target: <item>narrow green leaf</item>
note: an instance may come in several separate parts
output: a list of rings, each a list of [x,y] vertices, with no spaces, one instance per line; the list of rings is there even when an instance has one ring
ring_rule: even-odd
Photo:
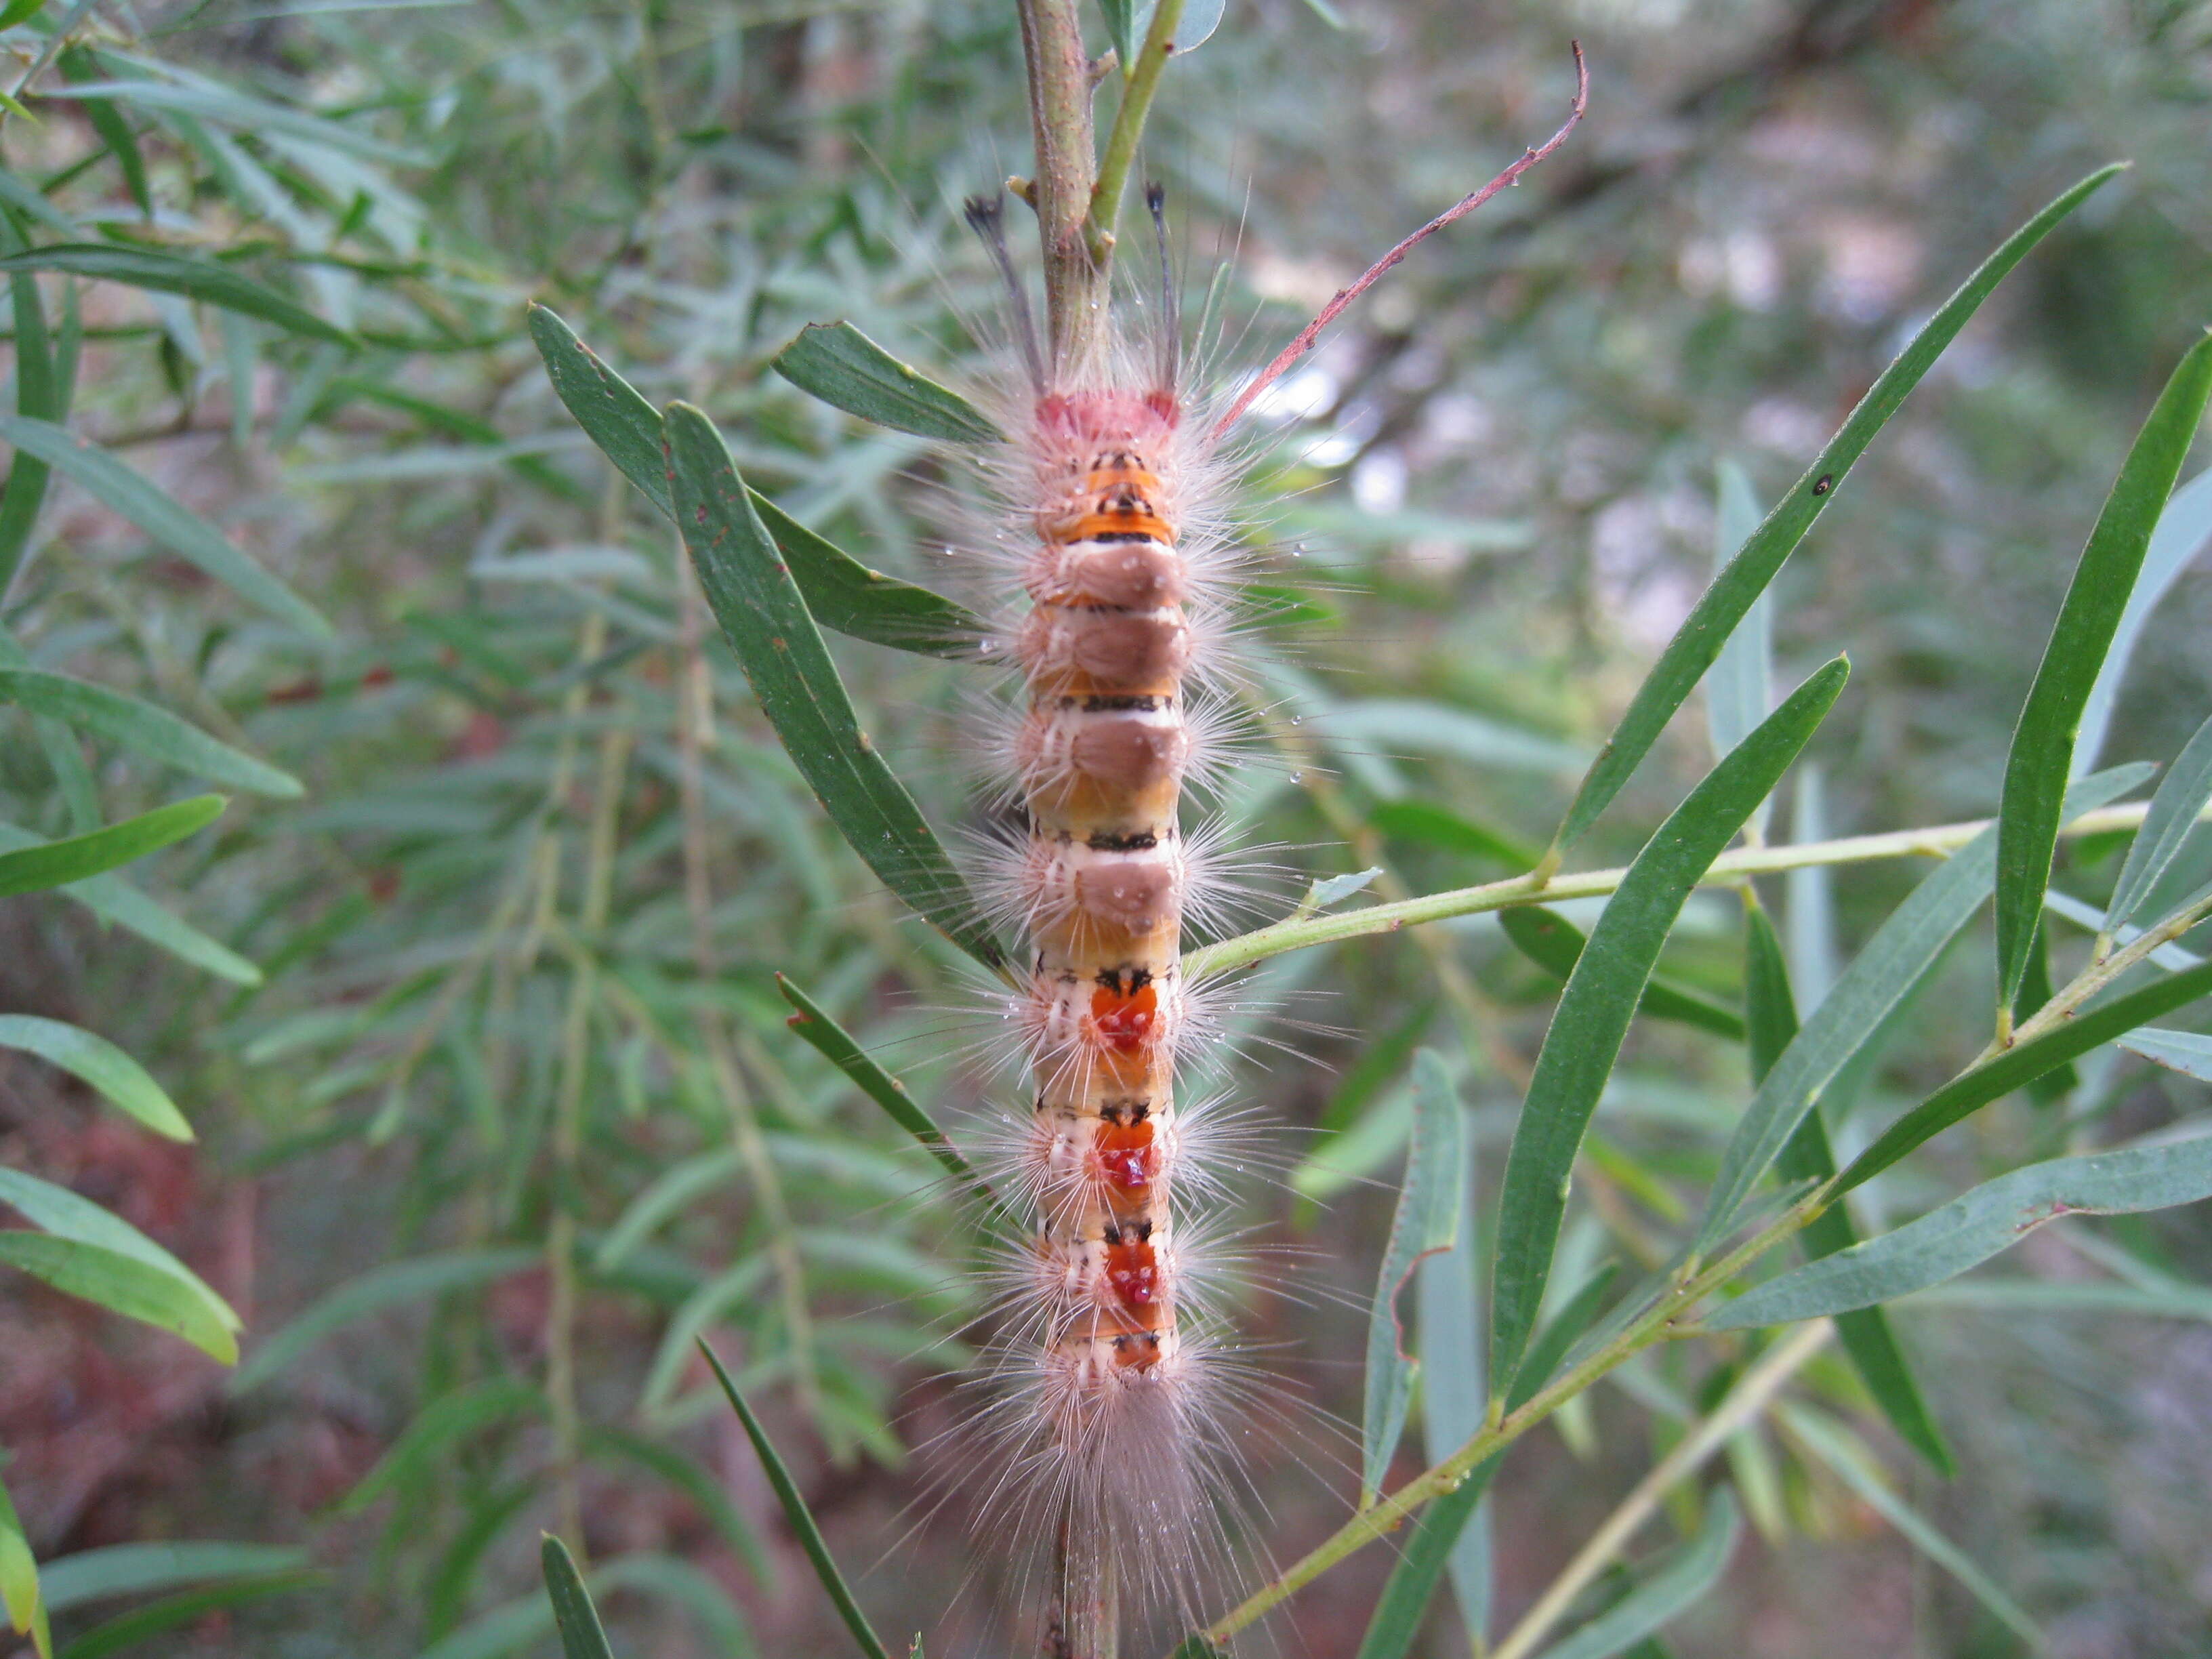
[[[1356,1659],[1403,1659],[1421,1632],[1433,1595],[1468,1526],[1478,1510],[1503,1459],[1502,1455],[1491,1457],[1477,1466],[1456,1488],[1431,1500],[1417,1512],[1358,1649]]]
[[[1479,1464],[1459,1487],[1430,1502],[1418,1513],[1364,1637],[1357,1659],[1404,1659],[1421,1630],[1436,1589],[1449,1568],[1458,1585],[1460,1551],[1469,1542],[1469,1528],[1480,1523],[1483,1498],[1503,1461],[1502,1454]],[[1570,1297],[1530,1345],[1506,1400],[1506,1410],[1516,1409],[1545,1385],[1569,1350],[1594,1322],[1617,1275],[1617,1264],[1608,1264]],[[1472,1636],[1486,1620],[1486,1573],[1481,1595],[1462,1601]],[[1487,1540],[1476,1534],[1481,1559],[1487,1559]],[[1449,1450],[1473,1437],[1471,1429]]]
[[[113,281],[142,289],[175,294],[258,319],[290,332],[342,345],[356,344],[354,337],[278,293],[225,266],[147,249],[103,244],[51,244],[0,259],[0,272],[52,270],[88,279]]]
[[[1995,828],[1979,835],[1927,878],[1895,909],[1851,963],[1765,1077],[1724,1150],[1693,1249],[1706,1253],[1732,1231],[1742,1206],[1820,1097],[1908,995],[1981,905],[1992,887],[1997,862]],[[2149,775],[2138,766],[2112,769],[2081,781],[2069,792],[2063,812],[2069,820],[2126,793]]]
[[[2212,395],[2212,335],[2185,353],[2141,429],[2089,537],[2014,729],[1999,811],[1996,916],[1999,1005],[2007,1014],[2023,981],[2052,866],[2066,782],[2085,702],[2106,657],[2150,541]]]
[[[109,100],[88,100],[83,106],[88,119],[123,173],[126,189],[143,217],[150,221],[154,213],[148,174],[142,152],[128,118]],[[58,60],[66,80],[73,84],[99,82],[105,74],[94,52],[80,45],[64,47]]]
[[[1794,1269],[1732,1301],[1705,1322],[1712,1329],[1735,1328],[1790,1322],[1876,1305],[1944,1282],[2000,1254],[2039,1226],[2068,1215],[2133,1213],[2193,1203],[2212,1196],[2212,1135],[2191,1140],[2061,1158],[2024,1167],[1992,1180],[1891,1232]]]
[[[644,1241],[697,1199],[728,1184],[744,1173],[744,1157],[735,1147],[723,1147],[684,1159],[662,1171],[634,1199],[601,1238],[593,1255],[594,1271],[604,1273],[616,1269]]]
[[[871,1659],[890,1659],[887,1653],[844,1581],[805,1502],[777,1452],[711,1347],[702,1339],[698,1345],[750,1441],[794,1533],[857,1645]]]
[[[722,1537],[743,1558],[756,1582],[767,1588],[775,1585],[776,1577],[759,1536],[732,1501],[718,1473],[666,1441],[620,1429],[602,1426],[585,1429],[581,1445],[587,1456],[626,1462],[668,1483],[707,1516]]]
[[[221,784],[279,798],[297,798],[305,792],[296,778],[210,736],[161,708],[94,684],[59,674],[33,670],[0,669],[0,699],[101,735],[162,763]]]
[[[1727,753],[1764,719],[1771,706],[1773,597],[1764,592],[1750,605],[1717,656],[1705,683],[1709,734],[1715,759]],[[1725,459],[1717,466],[1714,564],[1716,580],[1756,530],[1762,517],[1748,477],[1739,465]],[[1763,838],[1771,812],[1771,798],[1756,811],[1749,823],[1753,832]]]
[[[133,861],[198,831],[220,815],[227,803],[222,796],[204,795],[177,802],[83,836],[0,852],[0,897],[40,891],[80,881]]]
[[[337,1515],[356,1515],[419,1475],[428,1465],[447,1459],[464,1443],[502,1419],[544,1411],[544,1396],[538,1387],[515,1378],[493,1377],[455,1389],[425,1407],[368,1473],[335,1506]]]
[[[1466,1174],[1463,1109],[1447,1068],[1434,1050],[1424,1048],[1414,1055],[1414,1115],[1405,1174],[1382,1263],[1370,1315],[1364,1386],[1362,1508],[1375,1500],[1398,1444],[1410,1403],[1415,1366],[1405,1340],[1398,1297],[1424,1259],[1451,1249],[1458,1230]]]
[[[2212,1035],[2145,1027],[2119,1040],[2118,1046],[2170,1069],[2203,1081],[2212,1082]]]
[[[1899,1435],[1947,1479],[1955,1472],[1955,1465],[1884,1310],[1877,1307],[1844,1314],[1838,1322],[1838,1335],[1869,1394]],[[1798,1032],[1796,1013],[1783,947],[1756,896],[1747,889],[1746,1001],[1754,1082],[1761,1081]],[[1837,1170],[1821,1111],[1817,1108],[1807,1114],[1778,1159],[1784,1180],[1824,1182]],[[1851,1248],[1858,1241],[1847,1207],[1841,1201],[1823,1211],[1798,1237],[1807,1258],[1817,1260]]]
[[[0,1015],[0,1047],[34,1054],[78,1078],[119,1109],[154,1132],[176,1141],[188,1142],[195,1139],[189,1122],[156,1081],[132,1057],[101,1036],[59,1021],[28,1015]]]
[[[865,565],[795,520],[757,491],[748,491],[750,501],[781,553],[811,611],[818,622],[852,638],[919,654],[963,658],[972,653],[988,630],[981,619],[955,602],[927,588],[892,578]]]
[[[192,1328],[218,1331],[225,1364],[235,1363],[235,1347],[229,1336],[243,1328],[240,1318],[228,1304],[175,1256],[118,1216],[71,1190],[25,1172],[0,1166],[0,1203],[14,1207],[47,1234],[68,1242],[80,1243],[131,1261],[174,1285],[197,1309]]]
[[[42,299],[35,275],[25,271],[9,278],[15,341],[16,412],[20,416],[52,421],[62,416],[56,367],[46,330]],[[0,493],[0,598],[6,594],[27,551],[46,495],[52,468],[35,457],[19,453],[9,471],[4,491]],[[9,225],[5,228],[10,248],[27,246]],[[45,199],[27,191],[36,201]]]
[[[149,1594],[234,1578],[259,1578],[301,1571],[310,1564],[307,1551],[295,1547],[229,1542],[131,1543],[82,1551],[49,1563],[44,1571],[47,1605],[61,1612],[110,1597]]]
[[[611,1659],[611,1651],[598,1613],[568,1551],[560,1540],[550,1533],[542,1534],[541,1558],[542,1568],[565,1659]]]
[[[1943,305],[1875,381],[1837,434],[1696,604],[1638,690],[1580,787],[1554,838],[1554,850],[1562,854],[1580,839],[1633,773],[1741,620],[1842,486],[1850,468],[1933,363],[2006,274],[2084,199],[2120,169],[2116,164],[2100,169],[2069,189],[2002,245]]]
[[[1862,1152],[1840,1176],[1836,1192],[1846,1192],[1887,1169],[1921,1145],[1980,1108],[2087,1052],[2190,1003],[2212,991],[2212,963],[2205,963],[2081,1012],[2033,1041],[2017,1043],[1989,1061],[1960,1075],[1913,1108]]]
[[[254,964],[182,921],[116,874],[104,873],[68,884],[58,890],[84,905],[100,918],[135,933],[184,960],[231,982],[249,987],[261,983],[261,975]],[[14,825],[0,821],[0,855],[51,845]]]
[[[1828,1468],[1923,1555],[1951,1575],[2002,1622],[2039,1652],[2048,1651],[2040,1631],[2026,1612],[1973,1561],[1892,1491],[1870,1453],[1844,1429],[1825,1416],[1784,1400],[1778,1405],[1776,1413],[1794,1439]]]
[[[2100,757],[2112,718],[2136,643],[2154,610],[2212,538],[2212,469],[2206,469],[2175,491],[2160,515],[2139,574],[2096,681],[2084,706],[2073,763],[2077,773],[2089,771]]]
[[[42,1600],[40,1572],[23,1527],[4,1482],[0,1482],[0,1609],[5,1612],[15,1634],[30,1636],[40,1659],[49,1659],[52,1650],[47,1610]]]
[[[786,380],[832,406],[880,426],[941,441],[976,444],[999,441],[997,426],[965,398],[925,377],[892,356],[848,322],[808,325],[771,362]]]
[[[1534,866],[1540,851],[1506,833],[1427,802],[1407,799],[1379,802],[1369,814],[1369,824],[1382,833],[1470,856],[1486,858],[1517,871]]]
[[[669,410],[665,429],[681,530],[714,616],[740,660],[763,712],[842,835],[893,891],[978,961],[995,970],[1005,960],[976,902],[915,804],[863,732],[811,617],[747,495],[720,434],[700,411],[680,403]]]
[[[1450,1249],[1424,1261],[1418,1272],[1416,1312],[1420,1360],[1424,1452],[1431,1466],[1445,1460],[1480,1431],[1486,1407],[1481,1350],[1482,1320],[1480,1232],[1475,1214],[1472,1137],[1463,1133],[1468,1168],[1462,1173],[1460,1219]],[[1462,1527],[1447,1558],[1447,1568],[1469,1642],[1479,1647],[1488,1629],[1492,1576],[1489,1514],[1479,1506]]]
[[[874,571],[791,518],[757,492],[748,492],[817,622],[854,638],[926,654],[962,654],[987,632],[982,621],[948,598]],[[674,514],[660,414],[644,397],[588,349],[555,313],[532,304],[527,323],[557,395],[604,454],[672,522]]]
[[[19,416],[0,416],[0,440],[54,466],[102,504],[137,526],[142,532],[260,609],[317,638],[332,638],[331,624],[314,608],[229,542],[220,532],[106,452],[83,442],[57,424]]]
[[[1100,0],[1101,9],[1105,18],[1109,38],[1125,76],[1135,64],[1138,47],[1141,43],[1156,0]]]
[[[1809,739],[1844,687],[1849,664],[1840,657],[1816,671],[1697,786],[1640,852],[1609,902],[1570,978],[1540,1054],[1508,1156],[1500,1201],[1498,1260],[1493,1281],[1491,1367],[1494,1391],[1501,1393],[1523,1357],[1548,1279],[1571,1173],[1583,1134],[1660,950],[1692,889]]]
[[[1741,1534],[1741,1516],[1731,1489],[1723,1485],[1709,1495],[1698,1533],[1641,1571],[1641,1582],[1621,1601],[1560,1642],[1543,1650],[1543,1659],[1613,1659],[1700,1601],[1713,1589],[1727,1567]]]
[[[51,1233],[0,1229],[0,1265],[11,1266],[61,1291],[179,1336],[227,1365],[236,1362],[236,1337],[210,1313],[202,1297],[173,1275],[150,1266],[135,1255]]]
[[[1515,1373],[1504,1401],[1507,1412],[1518,1409],[1547,1385],[1571,1350],[1592,1329],[1619,1274],[1619,1262],[1607,1262],[1565,1299],[1533,1340]]]
[[[542,1263],[544,1253],[532,1247],[513,1246],[449,1252],[387,1263],[345,1282],[260,1343],[231,1379],[232,1392],[240,1394],[265,1382],[329,1334],[356,1319],[388,1308],[481,1285]]]
[[[1510,940],[1536,964],[1562,981],[1570,975],[1584,947],[1585,938],[1577,927],[1559,914],[1539,905],[1517,906],[1498,913],[1499,921]],[[1655,978],[1647,982],[1638,1004],[1639,1013],[1676,1021],[1736,1041],[1743,1041],[1746,1028],[1742,1018],[1723,1006],[1698,992]]]
[[[526,313],[527,325],[557,396],[604,454],[668,518],[674,518],[667,460],[661,443],[660,415],[652,404],[586,346],[557,313],[534,301]]]
[[[997,1204],[986,1181],[952,1146],[928,1113],[915,1102],[902,1083],[870,1058],[847,1031],[788,976],[779,973],[775,979],[781,993],[797,1012],[786,1020],[788,1027],[831,1062],[886,1112],[898,1127],[915,1138],[963,1188]]]
[[[2106,912],[2106,927],[2115,929],[2133,920],[2192,831],[2212,794],[2212,719],[2208,719],[2195,732],[2161,781],[2129,852]]]
[[[200,1623],[216,1612],[325,1582],[328,1576],[314,1570],[302,1570],[229,1582],[179,1594],[122,1613],[73,1638],[58,1650],[58,1659],[106,1659],[108,1655],[138,1646],[151,1638]]]

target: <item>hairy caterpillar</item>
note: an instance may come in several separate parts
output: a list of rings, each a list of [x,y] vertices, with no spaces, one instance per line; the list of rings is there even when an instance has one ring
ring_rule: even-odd
[[[1237,544],[1218,526],[1224,437],[1340,313],[1425,238],[1480,205],[1561,143],[1583,112],[1588,82],[1578,47],[1573,111],[1553,137],[1397,245],[1336,297],[1270,364],[1216,408],[1187,387],[1160,188],[1146,190],[1159,254],[1160,301],[1154,338],[1072,351],[1041,345],[1009,252],[998,198],[971,199],[967,213],[1005,279],[1021,374],[1000,422],[1009,436],[991,471],[1003,511],[999,572],[1017,594],[994,653],[1020,681],[996,748],[1018,821],[987,881],[1024,937],[1028,957],[1003,1012],[1029,1078],[1028,1115],[998,1161],[997,1186],[1022,1209],[1028,1233],[1008,1247],[998,1270],[1003,1322],[975,1432],[989,1455],[979,1508],[990,1531],[1049,1557],[1045,1650],[1055,1659],[1116,1659],[1125,1632],[1195,1622],[1200,1583],[1227,1565],[1229,1501],[1240,1480],[1235,1419],[1254,1389],[1207,1308],[1207,1200],[1219,1182],[1205,1160],[1218,1138],[1176,1090],[1209,1028],[1203,999],[1181,969],[1184,924],[1210,890],[1209,848],[1182,823],[1187,783],[1218,764],[1219,720],[1207,717],[1204,692],[1226,675]]]

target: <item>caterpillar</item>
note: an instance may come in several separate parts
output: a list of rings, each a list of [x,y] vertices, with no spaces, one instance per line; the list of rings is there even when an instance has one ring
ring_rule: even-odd
[[[1044,1650],[1054,1659],[1117,1659],[1125,1635],[1159,1626],[1194,1627],[1200,1591],[1228,1570],[1241,1465],[1238,1422],[1263,1389],[1219,1319],[1207,1287],[1224,1266],[1206,1210],[1219,1198],[1211,1160],[1231,1131],[1177,1096],[1212,1028],[1206,988],[1187,983],[1181,958],[1186,923],[1236,880],[1215,866],[1210,838],[1183,824],[1188,786],[1220,764],[1219,693],[1229,676],[1240,544],[1220,525],[1224,442],[1238,422],[1342,311],[1425,239],[1482,204],[1559,146],[1583,113],[1588,76],[1577,46],[1574,107],[1554,137],[1392,248],[1227,399],[1210,400],[1188,386],[1161,187],[1145,191],[1158,255],[1159,294],[1152,338],[1111,338],[1103,349],[1048,356],[1006,243],[1000,198],[972,198],[966,212],[1003,279],[1018,372],[1001,404],[1006,442],[988,468],[1001,509],[995,572],[1014,591],[1007,623],[990,650],[1018,682],[994,746],[1016,822],[984,884],[1023,934],[1026,956],[1001,1012],[1028,1081],[1024,1115],[993,1165],[994,1184],[1022,1211],[1023,1228],[995,1267],[1001,1328],[985,1374],[988,1400],[969,1431],[988,1457],[979,1512],[989,1534],[1044,1553]]]

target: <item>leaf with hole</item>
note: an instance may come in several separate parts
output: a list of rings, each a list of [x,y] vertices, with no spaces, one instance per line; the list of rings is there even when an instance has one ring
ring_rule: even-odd
[[[1493,1278],[1491,1366],[1493,1392],[1503,1392],[1524,1354],[1550,1273],[1571,1174],[1587,1127],[1657,957],[1690,892],[1813,735],[1843,689],[1849,666],[1840,657],[1817,670],[1698,784],[1651,837],[1608,902],[1570,978],[1540,1053],[1509,1152],[1500,1198],[1498,1257]]]
[[[2110,648],[2151,538],[2212,395],[2212,337],[2206,337],[2185,355],[2142,426],[2088,538],[2017,722],[2008,758],[1999,816],[1996,901],[1998,1001],[2007,1013],[2022,983],[2052,866],[2063,794],[2085,703]]]
[[[750,502],[720,434],[700,410],[678,403],[668,412],[665,430],[678,523],[717,623],[738,656],[763,712],[842,836],[893,892],[978,961],[996,970],[1006,960],[977,903],[916,805],[864,732],[805,602]]]
[[[1831,441],[1697,602],[1639,689],[1582,783],[1554,838],[1554,852],[1563,854],[1580,840],[1635,771],[1758,598],[1764,592],[1876,435],[1996,285],[2045,235],[2121,168],[2117,164],[2099,169],[2068,190],[2004,242],[1936,312],[1875,381]]]
[[[1405,1175],[1387,1242],[1370,1313],[1364,1387],[1362,1505],[1374,1501],[1400,1439],[1410,1403],[1415,1364],[1406,1342],[1399,1301],[1407,1283],[1425,1259],[1451,1249],[1458,1230],[1466,1174],[1463,1109],[1448,1070],[1435,1051],[1423,1048],[1413,1056],[1414,1114]]]

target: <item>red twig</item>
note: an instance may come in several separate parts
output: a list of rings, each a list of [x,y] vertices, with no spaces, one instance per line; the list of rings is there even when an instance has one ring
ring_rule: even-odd
[[[1543,145],[1528,149],[1494,179],[1402,240],[1350,285],[1341,290],[1279,356],[1243,390],[1214,426],[1212,435],[1218,440],[1264,392],[1314,345],[1322,331],[1381,276],[1401,261],[1419,243],[1476,209],[1557,149],[1583,118],[1588,101],[1589,72],[1578,40],[1571,44],[1577,77],[1575,97],[1567,119]]]

